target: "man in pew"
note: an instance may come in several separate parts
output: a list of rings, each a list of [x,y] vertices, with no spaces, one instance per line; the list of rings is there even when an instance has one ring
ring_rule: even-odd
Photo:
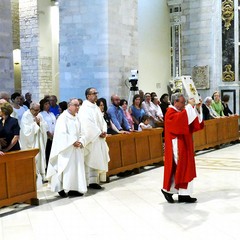
[[[99,183],[106,181],[106,173],[108,170],[108,163],[110,160],[108,152],[109,150],[106,141],[107,126],[106,122],[103,117],[102,113],[96,103],[98,91],[94,88],[88,88],[85,92],[86,99],[83,103],[79,111],[79,116],[83,134],[86,140],[85,155],[85,171],[87,182],[88,187],[94,189],[102,189]]]
[[[120,100],[119,96],[118,96],[114,94],[114,95],[111,96],[111,99],[112,105],[110,105],[107,112],[109,117],[115,126],[116,126],[120,133],[129,133],[131,130],[131,128],[128,122],[127,118],[126,118],[122,108],[120,106]]]
[[[82,196],[87,190],[84,167],[84,152],[83,147],[85,147],[85,141],[81,133],[82,126],[80,124],[79,118],[77,114],[79,109],[79,102],[77,98],[69,100],[68,104],[68,108],[59,116],[56,123],[52,146],[48,165],[47,174],[46,178],[50,181],[51,187],[51,191],[56,192],[62,197],[73,196]]]
[[[169,203],[174,203],[173,194],[178,194],[178,202],[194,203],[198,199],[190,197],[192,185],[192,181],[196,176],[196,171],[194,155],[193,137],[192,135],[194,131],[197,131],[203,128],[203,120],[201,104],[195,105],[194,99],[189,100],[189,102],[185,107],[185,98],[183,94],[179,93],[172,94],[171,103],[173,104],[169,106],[165,116],[165,150],[164,173],[164,177],[162,193]]]

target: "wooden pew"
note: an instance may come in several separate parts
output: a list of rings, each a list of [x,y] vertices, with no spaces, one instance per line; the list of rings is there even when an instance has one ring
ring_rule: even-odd
[[[208,120],[204,122],[204,129],[201,130],[193,134],[195,151],[201,150],[214,147],[218,147],[222,144],[224,144],[239,140],[239,126],[238,121],[239,117],[237,116],[230,116],[232,117],[221,118]]]
[[[163,162],[163,156],[162,133],[163,129],[159,128],[154,128],[156,129],[151,129],[140,132],[133,132],[129,134],[120,134],[108,136],[106,140],[109,147],[110,158],[108,176],[114,175],[124,171],[131,170],[145,166],[155,163]]]
[[[0,207],[7,206],[11,205],[15,203],[22,202],[30,203],[32,205],[39,205],[39,200],[37,199],[36,178],[36,168],[35,157],[39,150],[37,149],[33,149],[29,150],[25,150],[9,152],[2,156],[0,156]]]

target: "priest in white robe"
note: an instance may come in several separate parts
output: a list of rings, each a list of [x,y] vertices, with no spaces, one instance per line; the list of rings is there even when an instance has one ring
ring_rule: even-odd
[[[47,172],[47,179],[49,180],[51,187],[51,191],[58,192],[61,197],[74,196],[81,196],[86,193],[87,189],[84,166],[84,152],[83,148],[85,145],[85,140],[81,133],[81,127],[79,119],[77,113],[79,109],[79,104],[78,99],[71,99],[68,103],[68,109],[63,112],[58,118],[56,123],[51,152],[50,155]]]
[[[106,140],[107,125],[99,108],[96,104],[97,98],[97,92],[95,88],[88,88],[85,92],[86,99],[83,103],[79,111],[79,116],[83,134],[86,140],[85,144],[86,144],[84,152],[85,154],[85,171],[87,182],[88,188],[99,189],[103,188],[98,183],[106,181],[106,173],[108,170],[108,162],[110,161],[109,154],[109,149],[107,145]]]
[[[45,149],[47,140],[47,135],[46,133],[47,129],[47,125],[41,115],[39,115],[40,107],[39,103],[32,102],[29,110],[25,111],[23,115],[21,120],[20,133],[20,141],[21,149],[28,149],[39,148],[39,153],[35,156],[37,173],[41,174],[43,180],[45,179],[46,167]]]

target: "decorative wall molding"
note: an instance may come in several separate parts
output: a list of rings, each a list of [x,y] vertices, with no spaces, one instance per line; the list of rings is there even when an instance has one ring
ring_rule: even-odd
[[[205,66],[194,66],[192,70],[192,76],[193,82],[194,82],[197,89],[208,89],[210,88],[209,75],[209,66],[207,65]]]
[[[224,22],[224,27],[227,29],[225,30],[229,30],[229,29],[231,25],[231,23],[234,18],[234,0],[224,0],[222,3],[222,19]]]
[[[225,82],[231,82],[235,81],[235,50],[234,42],[235,40],[234,31],[235,33],[234,26],[234,0],[222,0],[222,81]]]

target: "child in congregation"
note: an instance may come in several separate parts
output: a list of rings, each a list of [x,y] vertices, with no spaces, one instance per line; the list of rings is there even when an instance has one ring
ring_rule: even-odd
[[[151,129],[152,127],[150,124],[150,117],[147,115],[143,115],[142,119],[141,117],[141,122],[138,126],[138,131],[141,131],[145,129]]]

